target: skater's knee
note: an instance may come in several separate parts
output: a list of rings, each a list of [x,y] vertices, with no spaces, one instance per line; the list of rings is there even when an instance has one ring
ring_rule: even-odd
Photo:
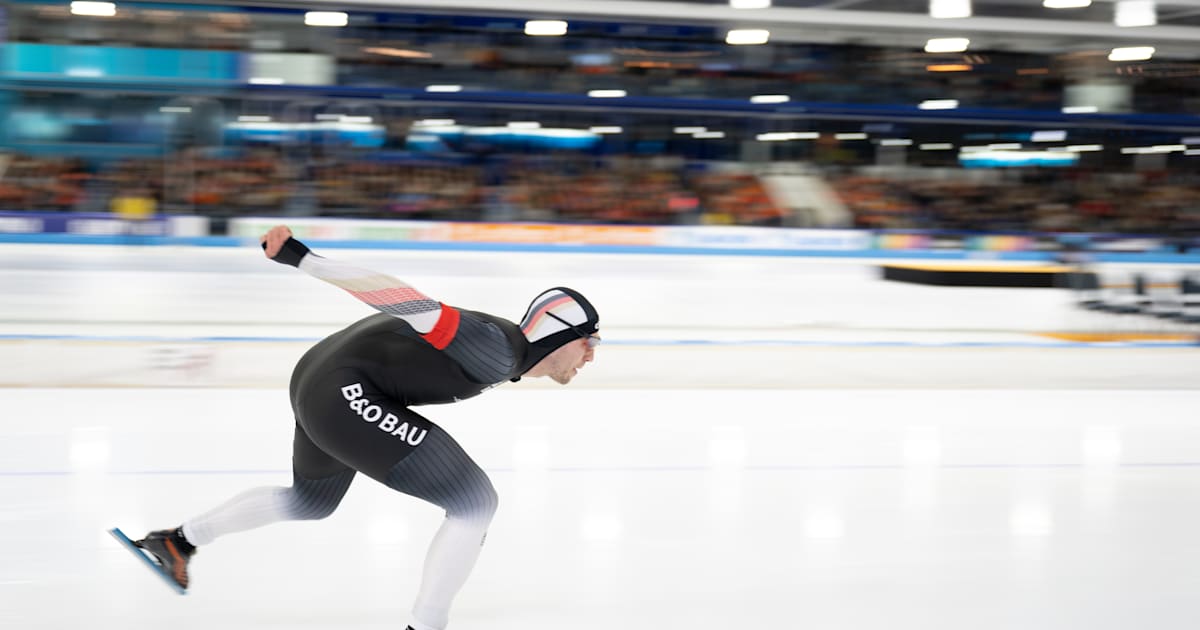
[[[472,494],[471,500],[468,503],[465,516],[483,520],[490,521],[494,515],[498,508],[499,501],[498,494],[490,481],[485,479]]]
[[[336,510],[338,503],[325,501],[325,502],[314,501],[310,498],[302,497],[293,492],[289,513],[293,520],[318,520],[323,519],[329,516]]]
[[[308,480],[298,475],[294,477],[294,483],[288,492],[289,515],[295,520],[318,520],[328,517],[335,511],[346,491],[353,476],[353,472],[321,480]]]

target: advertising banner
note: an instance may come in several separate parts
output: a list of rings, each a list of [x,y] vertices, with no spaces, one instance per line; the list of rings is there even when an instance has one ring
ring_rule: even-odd
[[[98,236],[115,236],[122,235],[145,236],[166,236],[171,234],[167,218],[159,216],[142,220],[124,220],[107,213],[0,212],[0,234],[68,234]]]

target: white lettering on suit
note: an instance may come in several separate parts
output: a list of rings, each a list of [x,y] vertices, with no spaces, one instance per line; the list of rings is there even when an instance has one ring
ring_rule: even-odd
[[[393,436],[398,437],[414,447],[419,445],[427,435],[427,430],[412,426],[407,422],[401,422],[397,416],[390,412],[385,414],[384,410],[379,405],[373,404],[364,397],[364,393],[361,383],[355,383],[341,388],[342,395],[349,403],[349,407],[365,421],[371,423],[378,423],[377,428]]]

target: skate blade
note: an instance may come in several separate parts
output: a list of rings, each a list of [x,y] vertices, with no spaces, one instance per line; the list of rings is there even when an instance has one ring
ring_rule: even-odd
[[[174,591],[181,595],[186,595],[186,590],[177,583],[154,559],[152,555],[138,547],[118,528],[113,528],[107,531],[115,539],[125,548],[137,557],[149,568],[157,575]]]

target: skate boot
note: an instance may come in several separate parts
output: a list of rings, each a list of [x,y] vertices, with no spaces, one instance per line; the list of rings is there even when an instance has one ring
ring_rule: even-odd
[[[136,546],[149,552],[155,557],[159,565],[181,588],[187,589],[189,580],[187,570],[187,566],[190,559],[196,552],[196,548],[185,539],[180,529],[170,530],[160,530],[151,532],[144,538],[134,542]]]

